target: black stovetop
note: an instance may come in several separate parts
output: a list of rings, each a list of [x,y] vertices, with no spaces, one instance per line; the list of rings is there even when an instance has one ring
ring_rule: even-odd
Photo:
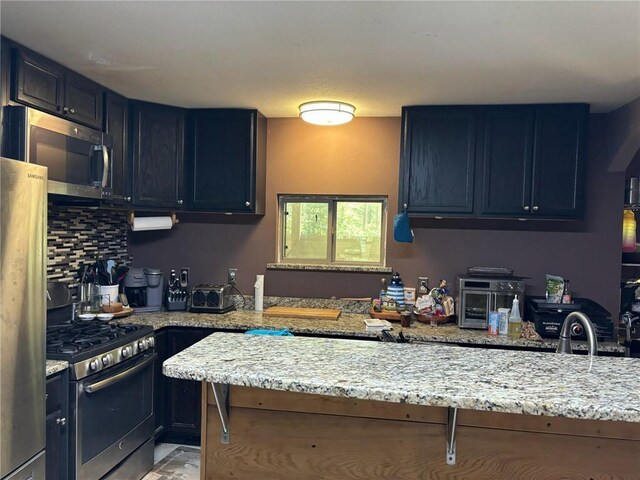
[[[73,362],[82,360],[116,348],[153,333],[153,328],[149,326],[135,325],[114,325],[98,320],[90,320],[86,321],[77,321],[55,325],[47,326],[46,357],[53,360],[65,360]]]

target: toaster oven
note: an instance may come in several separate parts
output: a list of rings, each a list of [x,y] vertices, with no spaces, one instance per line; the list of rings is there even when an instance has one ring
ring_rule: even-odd
[[[229,284],[200,284],[192,288],[190,311],[204,313],[225,313],[235,309],[235,306],[231,298],[231,291],[234,287]]]
[[[517,294],[521,305],[524,305],[524,298],[525,282],[518,277],[514,278],[505,277],[497,278],[458,277],[458,303],[459,307],[458,322],[459,327],[464,328],[487,329],[489,312],[496,311],[500,308],[511,308],[514,299]]]

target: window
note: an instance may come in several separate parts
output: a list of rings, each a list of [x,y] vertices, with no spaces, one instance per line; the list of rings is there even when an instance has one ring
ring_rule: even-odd
[[[385,258],[386,216],[387,198],[382,196],[353,197],[349,196],[307,196],[279,195],[279,263],[354,265],[384,265]]]

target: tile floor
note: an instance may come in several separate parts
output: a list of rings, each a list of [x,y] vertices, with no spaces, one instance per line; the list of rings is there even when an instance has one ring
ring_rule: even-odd
[[[160,443],[155,446],[154,453],[154,469],[146,475],[142,480],[199,480],[200,476],[200,447],[187,446],[176,444]]]

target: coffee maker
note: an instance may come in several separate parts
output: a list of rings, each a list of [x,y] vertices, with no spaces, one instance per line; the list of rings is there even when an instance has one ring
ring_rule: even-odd
[[[139,312],[149,312],[161,310],[164,285],[164,277],[161,270],[157,268],[145,267],[138,267],[130,269],[124,279],[124,290],[130,306]]]

